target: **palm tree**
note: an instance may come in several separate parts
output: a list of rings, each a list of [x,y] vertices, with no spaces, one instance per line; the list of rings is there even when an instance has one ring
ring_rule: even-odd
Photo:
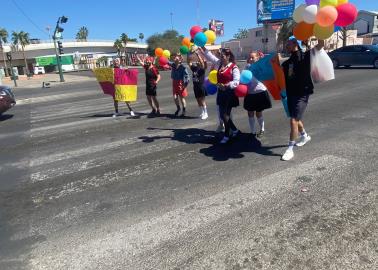
[[[281,45],[282,45],[282,51],[285,45],[285,44],[293,34],[293,29],[295,24],[293,20],[289,20],[284,22],[280,28],[277,39],[277,47]]]
[[[127,43],[129,40],[128,36],[126,35],[128,34],[122,33],[120,37],[120,39],[122,43],[123,47],[124,55],[125,58],[124,59],[126,63],[126,51]],[[125,65],[127,64],[125,63],[124,63]]]
[[[139,33],[139,38],[141,41],[142,44],[144,38],[144,34],[143,33]]]
[[[89,32],[87,28],[84,26],[82,27],[81,27],[76,35],[76,40],[79,41],[87,41],[88,36]]]
[[[29,33],[23,31],[17,32],[13,31],[12,34],[12,40],[14,45],[17,46],[21,46],[25,63],[25,66],[27,74],[31,73],[30,72],[28,68],[27,62],[25,54],[25,46],[29,44],[30,44]]]
[[[0,28],[0,47],[2,51],[4,63],[4,66],[5,76],[8,76],[8,71],[6,59],[5,55],[4,50],[3,44],[7,43],[8,35],[8,33],[6,29],[4,28]]]
[[[121,40],[120,39],[116,39],[113,45],[113,46],[117,51],[118,56],[121,57],[121,52],[123,48],[123,44]]]

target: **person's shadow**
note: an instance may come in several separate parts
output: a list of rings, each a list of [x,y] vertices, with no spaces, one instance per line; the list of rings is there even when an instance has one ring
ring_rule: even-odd
[[[263,146],[260,140],[249,134],[239,134],[236,138],[232,138],[227,144],[220,144],[221,135],[213,131],[209,131],[202,129],[195,128],[181,129],[151,128],[147,130],[170,130],[173,132],[173,136],[142,136],[138,138],[146,143],[151,143],[161,139],[169,139],[189,144],[204,144],[210,146],[202,148],[199,152],[211,158],[216,161],[226,161],[230,159],[237,159],[246,156],[242,153],[252,152],[266,156],[276,156],[280,158],[281,154],[275,153],[273,149],[286,147],[286,145],[267,146]]]
[[[0,122],[8,120],[14,117],[12,116],[14,115],[5,114],[0,114]]]

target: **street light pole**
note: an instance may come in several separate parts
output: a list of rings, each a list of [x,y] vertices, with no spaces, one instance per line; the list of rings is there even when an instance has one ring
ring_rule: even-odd
[[[58,32],[60,35],[61,33],[64,29],[60,27],[59,23],[63,23],[67,22],[67,18],[64,16],[60,17],[59,17],[57,21],[55,31],[54,29],[53,39],[56,56],[58,68],[60,78],[60,82],[64,82],[65,81],[63,75],[60,53],[59,54],[56,42],[57,44],[57,36]]]
[[[7,59],[9,60],[11,69],[11,75],[14,82],[15,87],[19,86],[17,84],[16,77],[14,73],[12,61],[12,57],[11,52],[8,52],[7,55]]]
[[[173,30],[173,14],[171,11],[170,15],[171,19],[171,30]]]

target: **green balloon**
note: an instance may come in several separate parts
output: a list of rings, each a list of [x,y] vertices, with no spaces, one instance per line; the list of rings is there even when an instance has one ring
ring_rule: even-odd
[[[189,53],[189,48],[186,46],[184,45],[180,47],[180,53],[183,55],[185,55]]]

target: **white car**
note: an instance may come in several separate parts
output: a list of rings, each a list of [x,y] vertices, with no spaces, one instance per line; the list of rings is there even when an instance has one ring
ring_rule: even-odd
[[[35,75],[40,74],[45,74],[45,71],[44,67],[40,67],[36,66],[35,68],[34,66],[34,73]]]

